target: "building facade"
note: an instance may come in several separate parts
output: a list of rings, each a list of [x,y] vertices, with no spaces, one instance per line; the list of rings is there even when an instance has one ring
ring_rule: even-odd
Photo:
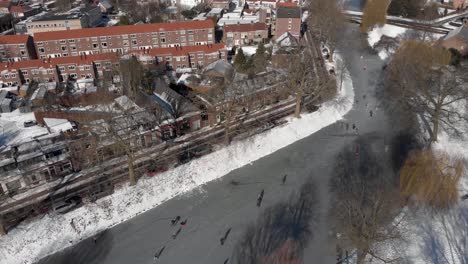
[[[210,20],[198,21],[136,25],[101,28],[94,28],[63,31],[38,33],[34,36],[38,58],[75,56],[86,54],[94,54],[114,52],[127,53],[132,50],[136,50],[182,46],[204,45],[214,43],[214,23]]]
[[[301,11],[300,7],[285,7],[281,6],[277,8],[277,13],[275,31],[275,38],[278,38],[286,32],[288,32],[298,40],[300,36],[301,22]]]
[[[33,40],[30,36],[26,35],[5,35],[0,37],[0,61],[4,62],[5,61],[19,61],[35,59],[37,58],[34,46]]]
[[[235,46],[250,45],[250,44],[263,42],[264,40],[268,38],[268,29],[266,23],[253,23],[249,24],[226,25],[224,28],[224,32],[223,39],[227,46]]]

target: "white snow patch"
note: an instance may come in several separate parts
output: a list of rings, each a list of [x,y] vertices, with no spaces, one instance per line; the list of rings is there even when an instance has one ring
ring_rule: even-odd
[[[157,206],[171,198],[191,191],[201,185],[219,178],[234,170],[272,153],[310,135],[327,126],[341,119],[351,109],[354,98],[354,93],[351,79],[347,73],[342,89],[335,100],[324,103],[320,109],[314,113],[304,114],[301,119],[289,118],[287,125],[274,128],[264,133],[252,137],[245,141],[239,141],[217,151],[150,178],[142,178],[136,186],[126,187],[116,190],[114,194],[99,200],[94,204],[88,204],[64,215],[49,214],[39,219],[35,219],[28,223],[23,223],[4,236],[0,237],[0,255],[2,264],[33,263],[41,258],[63,249],[79,242],[81,238],[86,238],[120,223]]]
[[[49,133],[46,128],[37,125],[30,127],[24,127],[24,122],[29,121],[36,121],[35,117],[33,112],[27,113],[22,113],[17,109],[10,113],[1,113],[0,116],[0,145],[3,144],[11,145],[32,140],[33,138],[41,135],[45,135]]]
[[[255,54],[257,49],[257,46],[243,46],[241,47],[244,54],[244,55],[249,56],[251,56]]]
[[[380,40],[383,35],[394,38],[404,33],[408,29],[400,27],[386,24],[386,25],[379,27],[381,26],[374,27],[368,34],[368,42],[371,47],[374,47],[375,44],[380,41]]]

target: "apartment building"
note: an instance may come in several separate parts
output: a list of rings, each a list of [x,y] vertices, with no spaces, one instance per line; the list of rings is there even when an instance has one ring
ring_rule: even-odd
[[[259,43],[263,41],[268,38],[268,29],[266,23],[252,23],[250,24],[244,24],[226,25],[223,30],[224,32],[223,38],[227,46],[236,46],[249,45],[253,43]]]
[[[214,43],[214,23],[210,20],[204,21],[195,21],[168,23],[150,24],[135,25],[100,28],[94,28],[74,30],[36,33],[34,37],[37,53],[39,58],[75,56],[85,54],[94,54],[114,52],[127,53],[132,50],[136,50],[182,46],[204,45]]]
[[[5,61],[20,61],[33,59],[37,58],[34,46],[33,40],[30,36],[26,35],[2,35],[0,38],[0,61],[4,62]]]
[[[275,31],[275,38],[282,36],[286,32],[288,32],[298,40],[300,36],[301,22],[301,11],[300,7],[291,7],[279,6],[277,9],[277,13]]]
[[[132,51],[131,53],[139,56],[140,61],[146,64],[156,64],[163,63],[176,70],[187,69],[199,69],[211,63],[220,59],[226,59],[227,55],[227,51],[225,45],[220,43],[215,44],[208,44],[196,46],[180,46],[168,48],[149,49],[149,50]]]
[[[30,60],[28,61],[12,62],[0,63],[0,67],[2,70],[0,78],[0,82],[7,86],[17,85],[30,82],[32,80],[40,82],[60,82],[65,80],[69,77],[73,78],[92,79],[98,79],[103,76],[103,72],[111,70],[118,62],[118,58],[117,54],[108,53],[109,54],[83,55],[79,56],[55,58]]]

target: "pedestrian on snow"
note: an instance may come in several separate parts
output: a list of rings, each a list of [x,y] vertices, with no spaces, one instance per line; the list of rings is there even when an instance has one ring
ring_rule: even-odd
[[[180,223],[181,226],[185,226],[187,223],[188,219],[186,219]]]
[[[227,258],[223,263],[223,264],[227,264],[229,262],[229,258]]]
[[[154,260],[158,260],[160,257],[165,248],[165,247],[164,245],[161,249],[156,252],[154,256]]]
[[[356,126],[353,122],[352,129],[355,130],[356,128]]]
[[[286,173],[283,177],[282,181],[282,185],[284,185],[286,181],[287,177],[287,175]]]
[[[370,115],[371,118],[373,115],[373,111],[371,109],[369,113]]]

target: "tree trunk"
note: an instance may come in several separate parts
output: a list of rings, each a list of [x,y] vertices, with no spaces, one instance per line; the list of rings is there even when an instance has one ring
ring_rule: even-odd
[[[0,236],[5,235],[6,235],[6,228],[4,226],[3,220],[0,216]]]
[[[439,121],[439,110],[437,109],[435,109],[435,113],[433,117],[433,133],[431,142],[436,142],[438,139]]]
[[[358,250],[357,255],[357,262],[355,263],[360,264],[364,264],[365,258],[367,254],[362,251]]]
[[[224,122],[225,132],[224,139],[224,143],[227,145],[229,145],[230,141],[230,127],[231,113],[231,109],[230,109],[226,111],[226,113]]]
[[[298,118],[302,117],[300,116],[301,112],[301,104],[302,98],[301,93],[298,93],[296,96],[296,101],[295,112],[294,116],[297,118]]]
[[[136,180],[134,168],[134,163],[133,156],[128,154],[127,155],[128,166],[129,176],[130,186],[132,186],[136,184]]]

